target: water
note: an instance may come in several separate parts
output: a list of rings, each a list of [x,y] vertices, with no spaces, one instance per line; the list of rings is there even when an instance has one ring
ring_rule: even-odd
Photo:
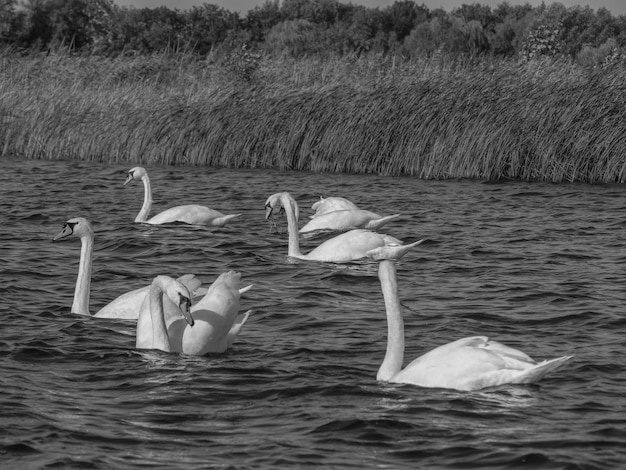
[[[514,182],[495,184],[458,180],[441,182],[396,178],[177,167],[149,167],[155,199],[154,212],[185,202],[203,203],[227,213],[243,212],[243,218],[224,228],[151,227],[131,222],[141,206],[142,185],[123,186],[127,166],[69,162],[27,161],[4,158],[0,180],[1,294],[0,365],[0,465],[4,468],[342,468],[487,468],[606,469],[626,466],[626,380],[624,296],[624,186],[551,185]],[[376,383],[375,374],[384,354],[387,325],[374,261],[343,266],[289,260],[285,222],[276,234],[264,219],[264,202],[271,193],[287,190],[299,201],[304,218],[320,194],[347,196],[365,208],[387,214],[401,211],[404,217],[387,225],[387,232],[403,240],[428,239],[397,264],[407,339],[407,361],[438,345],[469,335],[484,334],[541,359],[573,354],[576,358],[535,386],[510,386],[470,393]],[[235,268],[254,288],[243,296],[242,308],[255,310],[232,349],[222,355],[195,357],[134,349],[134,323],[78,317],[70,311],[81,243],[76,238],[53,244],[50,239],[73,215],[89,217],[96,231],[91,306],[93,312],[126,290],[148,284],[155,275],[195,273],[209,283],[221,272]],[[320,241],[312,238],[301,245],[305,252]]]

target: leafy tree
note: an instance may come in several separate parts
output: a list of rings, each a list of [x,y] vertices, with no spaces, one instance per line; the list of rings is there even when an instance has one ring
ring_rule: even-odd
[[[202,54],[206,54],[218,44],[224,41],[230,33],[239,29],[240,25],[240,20],[238,14],[230,12],[218,6],[204,3],[202,7],[193,7],[186,17],[186,22],[188,30],[188,38],[191,42],[195,51]]]
[[[258,42],[262,42],[265,38],[265,36],[269,30],[284,19],[284,16],[281,11],[279,0],[266,0],[262,6],[258,6],[248,11],[244,21],[242,27],[247,30],[250,34],[251,41]]]

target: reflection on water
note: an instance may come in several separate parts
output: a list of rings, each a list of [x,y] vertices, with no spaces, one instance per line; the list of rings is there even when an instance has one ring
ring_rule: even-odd
[[[141,203],[140,190],[123,186],[125,166],[4,159],[0,187],[2,328],[0,332],[0,410],[2,421],[0,448],[6,468],[38,468],[45,465],[80,468],[199,468],[231,466],[237,468],[505,468],[620,468],[626,460],[626,421],[623,294],[625,213],[622,186],[549,185],[511,182],[492,184],[470,181],[423,181],[407,178],[175,167],[150,167],[155,213],[175,204],[196,203],[244,216],[225,227],[149,226],[132,223]],[[300,203],[301,221],[307,220],[319,196],[346,196],[365,208],[382,214],[402,213],[383,230],[403,241],[427,239],[398,263],[399,287],[405,318],[407,360],[454,339],[481,334],[522,350],[536,359],[576,355],[565,367],[534,386],[514,386],[469,393],[376,383],[375,376],[385,352],[386,319],[374,261],[342,265],[287,259],[286,219],[265,220],[264,203],[270,194],[288,190]],[[221,356],[189,357],[135,349],[134,323],[78,317],[69,313],[81,248],[78,239],[52,245],[50,238],[72,216],[89,217],[96,231],[90,310],[95,311],[120,293],[149,284],[155,275],[193,273],[209,284],[224,270],[240,270],[243,284],[255,286],[242,297],[242,309],[254,311],[231,350]],[[301,239],[303,253],[322,242],[327,233]]]

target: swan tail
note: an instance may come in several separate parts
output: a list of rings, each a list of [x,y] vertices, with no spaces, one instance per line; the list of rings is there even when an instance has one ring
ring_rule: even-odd
[[[385,225],[389,222],[399,217],[400,217],[401,214],[395,214],[388,216],[379,218],[374,220],[370,220],[366,227],[365,226],[366,229],[375,230]]]
[[[239,294],[241,295],[245,293],[250,290],[253,286],[253,284],[252,284],[245,287],[239,289]]]
[[[386,245],[370,250],[366,252],[366,256],[372,259],[376,260],[395,259],[399,259],[415,246],[420,244],[425,240],[424,239],[405,245]]]
[[[241,213],[237,214],[230,214],[219,217],[216,218],[212,220],[211,225],[216,226],[222,226],[224,225],[233,219],[240,217],[241,217]]]
[[[541,362],[523,371],[519,376],[514,379],[511,383],[522,384],[534,383],[542,379],[545,375],[550,373],[561,367],[564,363],[574,356],[564,356],[557,358]]]
[[[235,337],[241,333],[243,327],[252,311],[253,310],[249,310],[244,313],[239,315],[238,315],[236,319],[227,336],[227,347],[230,347],[234,341]]]

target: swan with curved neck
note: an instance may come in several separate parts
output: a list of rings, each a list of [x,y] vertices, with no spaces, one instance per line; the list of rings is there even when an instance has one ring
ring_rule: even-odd
[[[241,214],[224,214],[218,211],[205,206],[197,205],[181,205],[170,208],[150,218],[148,218],[152,205],[152,194],[150,180],[147,172],[144,167],[134,167],[127,172],[127,177],[124,184],[125,186],[135,180],[142,180],[144,187],[144,201],[141,209],[134,221],[152,224],[161,224],[179,222],[198,225],[223,226],[231,220],[241,216]]]
[[[53,241],[59,241],[73,236],[81,239],[81,250],[78,273],[71,312],[77,314],[90,315],[90,294],[94,238],[94,232],[92,226],[88,220],[82,217],[76,217],[68,220],[64,225],[60,232],[53,237]],[[141,305],[147,294],[150,286],[146,286],[121,295],[102,308],[92,316],[102,318],[126,319],[130,320],[137,319]],[[188,274],[179,278],[191,291],[195,291],[201,284],[195,276]],[[166,302],[166,312],[172,312],[172,306],[170,302]]]
[[[404,349],[404,324],[398,296],[396,269],[392,261],[382,261],[379,267],[379,276],[385,304],[388,327],[388,333],[386,354],[377,374],[377,380],[387,382],[409,384],[432,388],[441,388],[470,391],[507,384],[522,384],[533,383],[539,380],[546,374],[558,368],[572,356],[565,356],[538,363],[522,352],[491,340],[484,336],[467,337],[438,347],[417,358],[403,369]]]
[[[140,315],[137,325],[136,348],[141,349],[157,349],[171,353],[181,339],[169,333],[166,323],[163,301],[164,294],[177,306],[182,315],[182,319],[187,325],[194,326],[194,320],[190,312],[191,301],[189,292],[184,285],[168,276],[161,275],[155,278],[149,288],[149,293],[146,300],[150,308],[146,310],[147,315]],[[174,318],[170,324],[176,324],[180,319]]]
[[[149,297],[145,299],[141,307],[137,324],[136,348],[145,349],[160,349],[167,352],[180,352],[192,355],[203,355],[209,353],[220,353],[227,350],[241,331],[251,311],[239,315],[240,295],[251,287],[240,289],[240,274],[233,271],[222,273],[209,288],[207,294],[190,309],[192,320],[184,317],[172,318],[164,318],[163,307],[163,299],[172,298],[172,287],[176,293],[180,290],[179,283],[166,276],[158,276],[151,284]]]
[[[298,227],[298,219],[299,209],[297,203],[289,193],[282,192],[271,195],[266,202],[266,219],[272,216],[273,212],[283,207],[287,217],[289,237],[288,248],[288,256],[300,259],[341,263],[366,258],[377,259],[396,259],[400,258],[416,245],[420,244],[423,240],[404,245],[398,240],[390,236],[362,229],[351,230],[327,240],[307,254],[301,253],[299,244]]]

